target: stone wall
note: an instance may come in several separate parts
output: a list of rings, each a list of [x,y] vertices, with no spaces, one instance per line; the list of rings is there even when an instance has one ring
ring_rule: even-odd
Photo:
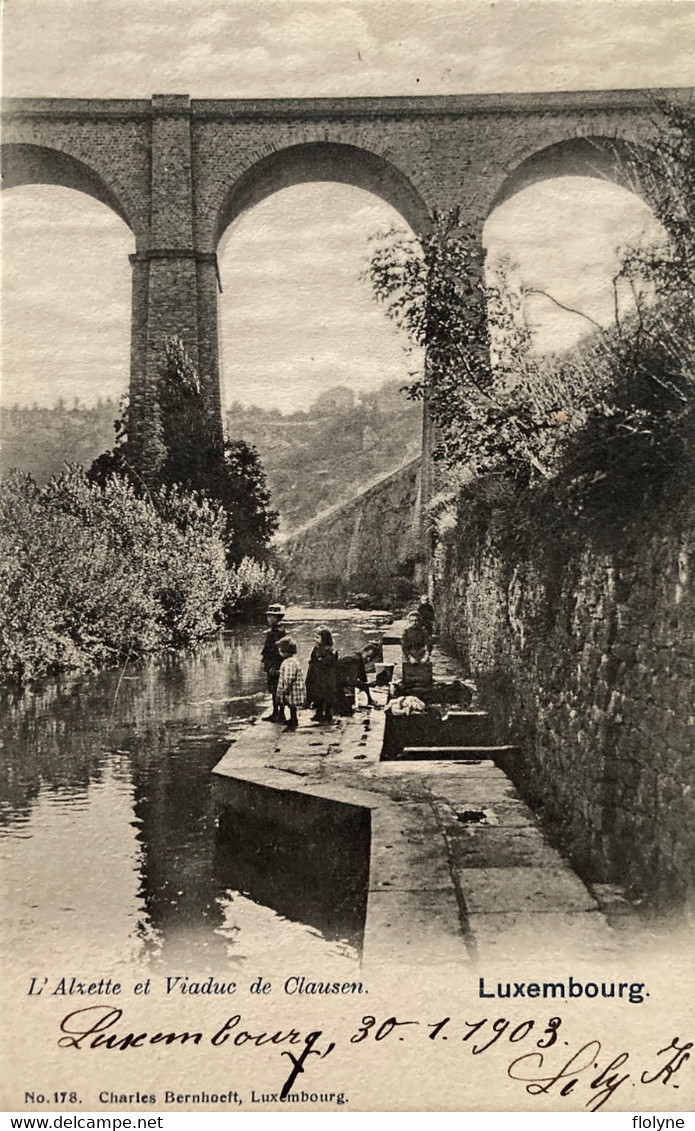
[[[419,502],[419,480],[420,460],[416,459],[380,480],[350,502],[337,506],[282,541],[279,550],[292,595],[315,601],[345,600],[350,593],[365,592],[378,598],[393,592],[394,579],[413,579],[419,552],[420,507]]]
[[[695,758],[695,494],[674,500],[649,522],[624,534],[610,549],[577,532],[576,541],[558,540],[538,521],[523,539],[501,536],[493,514],[479,527],[477,537],[462,538],[460,527],[442,553],[437,605],[446,636],[478,680],[484,705],[492,711],[500,738],[509,738],[522,747],[517,782],[540,807],[581,873],[595,882],[617,882],[658,906],[682,905],[695,895],[695,803],[693,765]]]

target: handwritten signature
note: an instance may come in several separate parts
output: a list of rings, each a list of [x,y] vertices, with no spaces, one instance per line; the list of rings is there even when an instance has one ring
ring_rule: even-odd
[[[507,1074],[513,1079],[526,1082],[526,1092],[532,1095],[553,1094],[557,1093],[562,1097],[570,1096],[581,1079],[589,1085],[590,1095],[584,1106],[591,1111],[599,1110],[631,1076],[631,1072],[619,1073],[630,1058],[628,1052],[622,1052],[602,1066],[603,1047],[597,1039],[586,1043],[556,1070],[552,1069],[548,1075],[538,1074],[547,1070],[546,1060],[550,1059],[542,1053],[528,1053],[514,1060],[508,1067]],[[640,1078],[641,1084],[650,1084],[659,1081],[666,1085],[690,1056],[691,1042],[680,1044],[677,1036],[665,1048],[658,1051],[657,1056],[671,1053],[669,1059],[654,1068],[651,1075],[648,1069],[642,1072]],[[527,1070],[536,1075],[526,1075]]]

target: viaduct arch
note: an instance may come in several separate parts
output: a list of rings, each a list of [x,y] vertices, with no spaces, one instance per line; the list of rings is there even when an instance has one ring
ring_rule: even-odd
[[[483,223],[494,207],[534,181],[566,174],[598,176],[625,184],[621,155],[631,146],[649,146],[659,123],[654,99],[664,91],[635,90],[545,94],[326,99],[192,100],[186,95],[155,95],[149,100],[6,99],[2,105],[3,189],[26,183],[57,183],[86,192],[110,206],[133,230],[136,250],[132,256],[131,400],[135,451],[146,451],[154,386],[166,336],[179,334],[200,370],[212,415],[221,434],[217,315],[217,246],[224,231],[236,216],[279,188],[311,180],[339,180],[371,191],[395,207],[417,234],[425,230],[432,214],[458,206],[475,236],[481,269]],[[426,427],[422,491],[427,497],[428,460]],[[690,90],[673,90],[671,98],[689,98]]]
[[[2,188],[7,189],[20,185],[53,184],[85,193],[111,208],[128,226],[133,231],[134,226],[116,193],[94,168],[70,154],[55,148],[24,143],[10,143],[2,145],[3,167]]]

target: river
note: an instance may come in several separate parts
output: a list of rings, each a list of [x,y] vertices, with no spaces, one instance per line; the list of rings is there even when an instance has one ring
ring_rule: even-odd
[[[301,961],[334,959],[354,964],[359,947],[359,930],[331,913],[331,895],[303,922],[302,878],[280,853],[234,854],[218,841],[210,771],[247,720],[264,712],[268,699],[259,656],[264,628],[257,626],[226,632],[194,653],[170,655],[91,676],[59,678],[17,695],[5,690],[0,701],[0,849],[4,887],[5,941],[10,956],[40,955],[48,967],[60,969],[77,955],[92,968],[116,968],[122,961],[158,964],[195,960],[197,970],[244,966],[291,955]],[[354,617],[333,615],[332,627],[339,652],[348,650],[375,636]],[[317,614],[297,609],[289,624],[305,665],[313,640]]]

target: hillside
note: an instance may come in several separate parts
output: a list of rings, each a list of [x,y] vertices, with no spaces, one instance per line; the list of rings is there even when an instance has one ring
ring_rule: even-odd
[[[293,530],[329,507],[353,497],[361,487],[417,455],[421,444],[422,405],[408,400],[395,381],[357,399],[344,387],[328,390],[306,411],[283,416],[277,411],[233,406],[226,418],[227,432],[256,446],[267,475],[274,506],[281,514],[281,530]]]
[[[41,484],[60,472],[65,462],[76,463],[88,468],[96,457],[114,445],[114,423],[119,411],[119,402],[106,398],[90,408],[75,402],[70,408],[61,400],[50,408],[35,406],[13,406],[3,409],[0,418],[0,475],[4,476],[12,468],[17,468],[30,474]]]
[[[363,486],[417,456],[421,442],[422,405],[409,401],[395,381],[359,398],[342,385],[325,391],[307,410],[283,416],[279,411],[234,404],[224,420],[228,436],[247,441],[258,449],[272,495],[272,505],[280,512],[282,530],[292,530],[331,506],[351,498]],[[50,408],[14,406],[3,411],[0,421],[0,474],[16,466],[42,483],[59,472],[66,460],[88,466],[102,452],[114,446],[113,423],[120,409],[115,401],[105,400],[90,408],[78,404],[68,407],[63,401]]]

